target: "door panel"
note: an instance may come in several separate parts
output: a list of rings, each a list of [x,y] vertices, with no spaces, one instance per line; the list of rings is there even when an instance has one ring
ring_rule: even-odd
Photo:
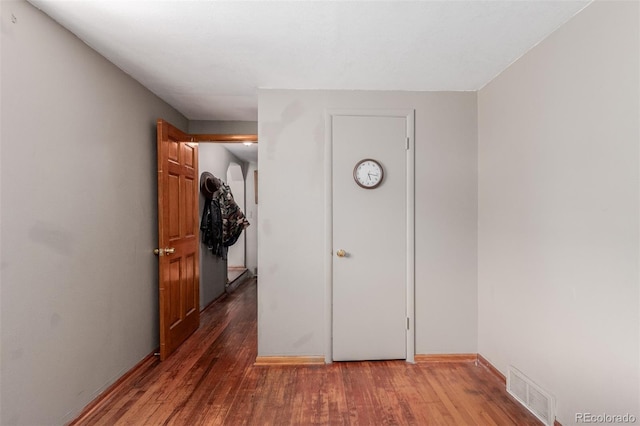
[[[180,181],[179,175],[173,175],[169,174],[168,181],[167,196],[166,198],[169,203],[168,210],[169,210],[169,214],[167,218],[167,230],[170,241],[174,241],[180,238],[180,216],[179,211]]]
[[[170,264],[169,269],[169,275],[168,300],[168,304],[170,312],[169,317],[169,327],[172,328],[181,321],[180,296],[180,290],[181,262],[179,258],[174,258],[169,261]]]
[[[193,138],[162,120],[158,120],[157,130],[158,134],[157,146],[158,152],[158,213],[159,247],[163,249],[174,249],[159,255],[159,277],[160,357],[163,361],[190,335],[199,327],[199,269],[198,214],[195,204],[198,188],[196,183],[198,178],[197,144],[192,142]]]
[[[333,193],[333,360],[345,360],[406,359],[406,326],[407,214],[407,158],[406,153],[407,123],[405,117],[369,116],[332,116]],[[384,168],[384,181],[376,189],[363,189],[354,182],[353,171],[357,162],[367,158],[378,160]],[[336,252],[342,248],[348,254],[344,257],[337,257]]]
[[[195,279],[197,275],[195,271],[196,265],[197,262],[193,253],[192,253],[185,257],[185,293],[186,291],[185,305],[184,309],[188,317],[194,310],[198,310],[199,306],[199,299],[198,294],[194,291],[199,287],[198,283]]]
[[[195,218],[198,214],[194,214],[195,200],[195,194],[197,194],[197,189],[193,179],[185,179],[183,190],[184,198],[183,205],[184,203],[185,227],[184,235],[187,237],[194,237],[196,231],[200,228],[195,223]]]

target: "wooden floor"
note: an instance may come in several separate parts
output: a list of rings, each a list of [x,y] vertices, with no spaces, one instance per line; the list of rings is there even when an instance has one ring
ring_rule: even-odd
[[[121,384],[112,395],[76,424],[109,425],[118,424],[151,425],[167,424],[180,425],[412,425],[540,425],[538,421],[516,403],[504,390],[504,385],[485,368],[471,363],[439,364],[409,364],[403,361],[355,362],[310,366],[252,366],[256,356],[256,281],[252,278],[228,297],[211,305],[203,314],[201,328],[165,362],[151,361]]]

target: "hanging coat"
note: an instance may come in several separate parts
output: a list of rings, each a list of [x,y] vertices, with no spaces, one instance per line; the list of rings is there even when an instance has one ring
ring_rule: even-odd
[[[244,229],[250,225],[244,214],[237,204],[234,200],[230,187],[222,181],[220,187],[213,198],[219,202],[222,219],[222,243],[225,248],[235,244]]]
[[[202,234],[202,241],[213,254],[222,258],[226,258],[226,249],[223,245],[223,223],[219,201],[215,199],[205,199],[203,213],[200,227]]]

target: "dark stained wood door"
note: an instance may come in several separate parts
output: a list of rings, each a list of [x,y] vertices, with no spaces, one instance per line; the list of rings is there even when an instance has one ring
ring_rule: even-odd
[[[160,360],[164,360],[189,336],[199,327],[200,321],[199,298],[199,225],[197,204],[198,198],[198,145],[191,136],[162,120],[157,121],[158,181],[159,281]]]

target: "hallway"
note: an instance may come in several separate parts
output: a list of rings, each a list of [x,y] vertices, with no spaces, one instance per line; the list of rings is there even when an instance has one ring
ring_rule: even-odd
[[[310,366],[252,366],[256,356],[256,281],[252,278],[223,300],[217,301],[203,312],[199,329],[163,364],[154,358],[120,384],[112,395],[76,423],[84,425],[142,424],[147,425],[171,424],[178,425],[295,425],[322,424],[329,425],[432,424],[469,425],[473,424],[528,425],[541,424],[504,392],[504,385],[484,368],[471,363],[423,364],[408,364],[402,361],[355,362]]]

